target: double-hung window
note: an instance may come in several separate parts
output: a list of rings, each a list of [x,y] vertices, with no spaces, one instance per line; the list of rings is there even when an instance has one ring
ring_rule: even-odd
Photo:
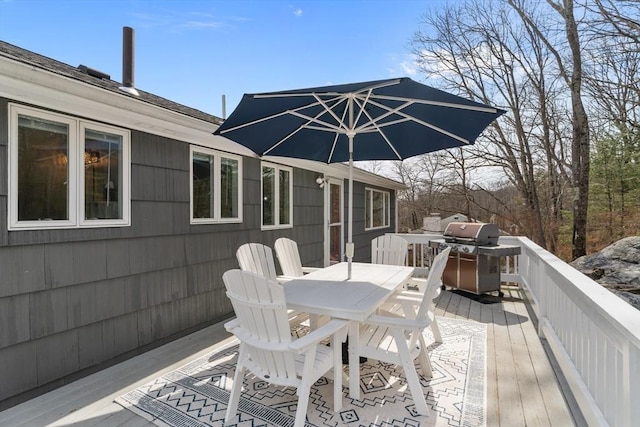
[[[278,165],[262,163],[262,224],[262,229],[285,228],[293,226],[292,219],[293,204],[292,195],[293,184],[292,181],[292,169]]]
[[[27,107],[12,104],[9,109],[10,115],[9,168],[9,230],[27,229],[93,227],[126,226],[130,224],[130,131]]]
[[[219,152],[205,148],[192,146],[191,151],[191,224],[205,223],[242,222],[242,157]]]
[[[366,188],[365,191],[365,229],[372,229],[388,227],[390,226],[390,193],[374,189]]]

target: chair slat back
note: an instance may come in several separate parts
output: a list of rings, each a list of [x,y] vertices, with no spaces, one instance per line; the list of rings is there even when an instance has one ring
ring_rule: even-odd
[[[251,272],[238,270],[229,270],[222,277],[242,332],[241,340],[250,348],[249,352],[254,364],[252,371],[257,374],[271,378],[277,383],[280,378],[285,382],[292,380],[297,380],[295,365],[295,355],[284,345],[292,341],[283,288],[276,282]]]
[[[285,276],[294,277],[299,277],[304,276],[301,259],[299,253],[298,247],[296,242],[288,238],[280,238],[275,241],[275,251],[282,270],[282,274]]]
[[[435,257],[429,271],[425,288],[420,306],[416,315],[416,319],[423,320],[429,317],[429,313],[432,313],[434,309],[434,300],[439,293],[442,282],[442,277],[445,267],[446,266],[451,248],[447,247]],[[415,344],[418,338],[417,334],[413,334],[410,340],[410,347]]]
[[[408,244],[406,240],[399,236],[393,235],[383,235],[372,240],[371,247],[371,263],[391,265],[405,265],[408,248]]]
[[[268,279],[276,281],[277,273],[276,275],[275,263],[272,249],[265,245],[258,243],[247,243],[240,246],[236,252],[236,256],[241,270],[245,271],[249,271],[262,276]]]

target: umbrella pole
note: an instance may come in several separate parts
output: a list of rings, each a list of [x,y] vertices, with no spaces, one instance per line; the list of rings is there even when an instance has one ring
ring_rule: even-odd
[[[349,182],[348,186],[349,198],[348,221],[348,242],[346,246],[346,253],[348,264],[348,279],[351,279],[352,264],[352,260],[354,253],[354,245],[352,239],[353,211],[353,178],[352,174],[353,170],[353,134],[349,133],[348,135],[349,141]]]

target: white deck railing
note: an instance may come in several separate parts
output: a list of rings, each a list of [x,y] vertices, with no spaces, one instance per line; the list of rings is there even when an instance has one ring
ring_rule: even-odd
[[[516,257],[506,257],[502,264],[502,281],[519,283],[524,288],[538,321],[539,336],[546,340],[579,406],[583,416],[590,426],[640,426],[640,312],[636,309],[600,285],[528,239],[523,237],[500,237],[500,244],[520,245],[522,253]],[[432,234],[399,234],[410,243],[408,265],[427,267],[433,255],[428,241],[443,236]]]

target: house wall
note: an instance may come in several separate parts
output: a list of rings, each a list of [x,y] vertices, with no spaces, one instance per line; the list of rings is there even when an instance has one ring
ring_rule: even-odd
[[[360,182],[354,182],[353,189],[353,202],[354,206],[353,215],[353,222],[354,262],[371,262],[371,241],[381,235],[391,232],[396,232],[396,199],[394,191],[381,187]],[[390,222],[389,227],[379,229],[365,230],[365,188],[376,189],[390,192]],[[345,201],[345,209],[344,213],[345,223],[345,243],[347,240],[348,203]],[[346,189],[349,181],[345,181],[345,187]],[[345,200],[347,199],[347,193],[345,193]]]
[[[234,251],[245,242],[262,242],[272,247],[278,237],[285,236],[297,240],[304,265],[323,266],[324,219],[323,192],[315,182],[317,172],[294,168],[293,179],[293,229],[260,231],[260,159],[247,157],[243,158],[243,222],[238,224],[209,224],[191,225],[189,219],[189,143],[131,130],[131,225],[127,227],[7,231],[8,100],[0,99],[0,409],[64,384],[88,373],[187,333],[233,315],[232,307],[226,296],[221,277],[226,270],[238,267]],[[395,225],[375,232],[364,232],[364,183],[354,185],[354,237],[357,261],[368,261],[370,254],[368,244],[373,237],[395,229]]]

